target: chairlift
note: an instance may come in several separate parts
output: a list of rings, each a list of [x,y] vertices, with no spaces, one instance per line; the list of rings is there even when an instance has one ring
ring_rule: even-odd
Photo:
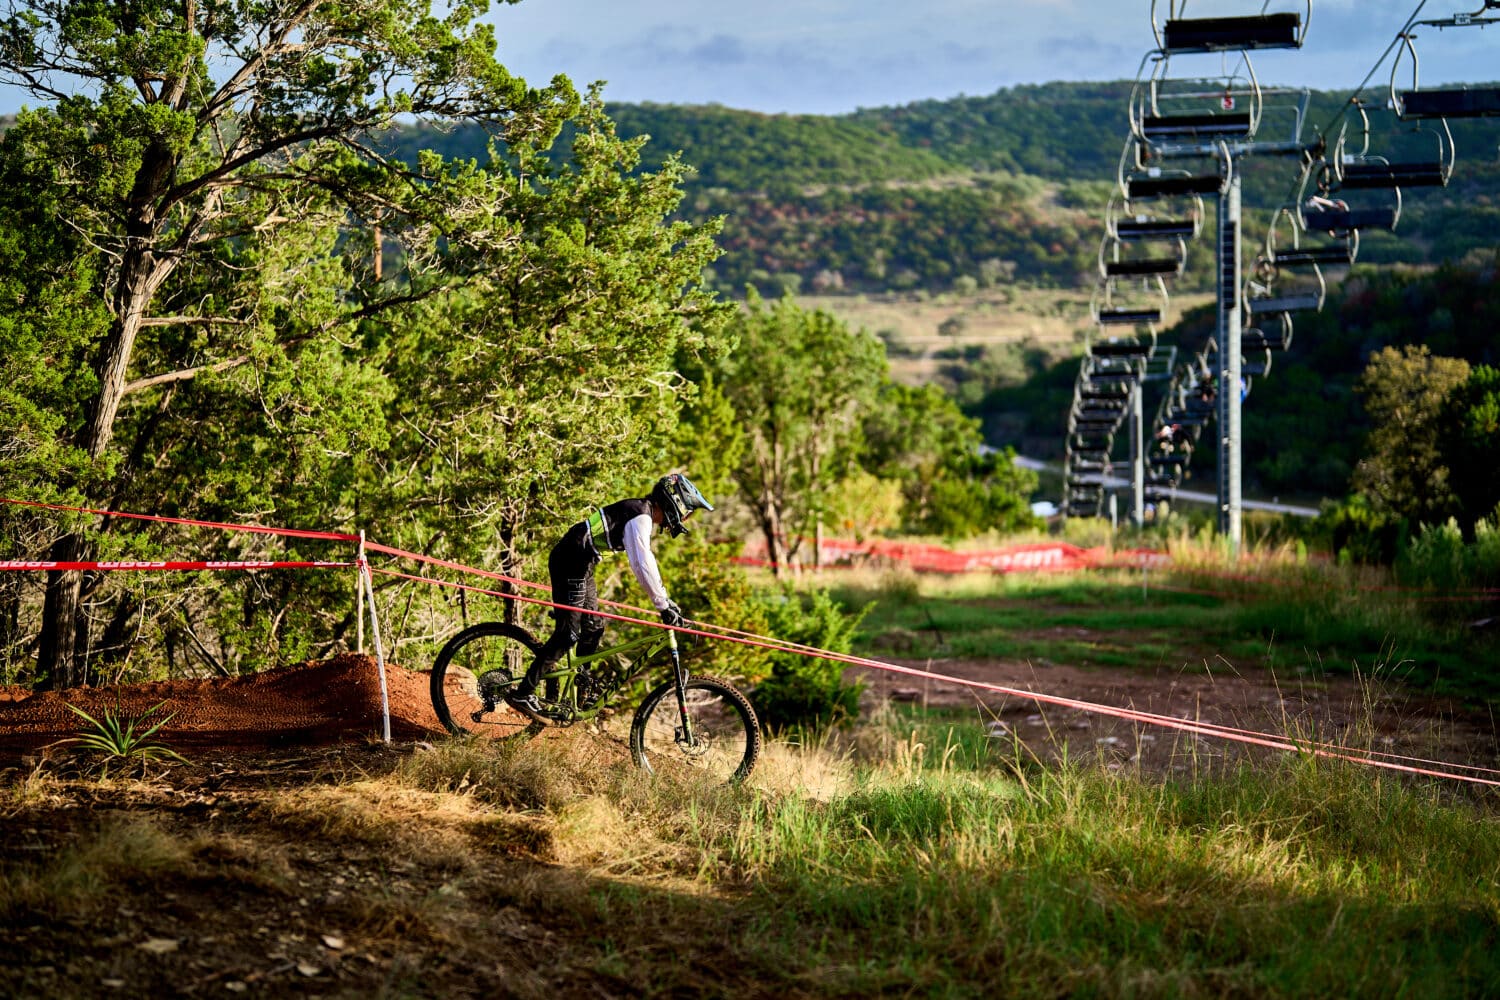
[[[1349,231],[1327,243],[1303,245],[1301,215],[1296,206],[1283,206],[1275,214],[1267,231],[1264,256],[1276,268],[1320,268],[1324,266],[1351,266],[1357,257],[1359,238],[1358,230]],[[1283,245],[1278,235],[1283,228],[1288,232],[1287,245]]]
[[[1150,341],[1122,340],[1108,340],[1091,344],[1089,348],[1090,356],[1097,358],[1115,358],[1136,361],[1143,361],[1149,357],[1155,345],[1154,338]]]
[[[1273,325],[1262,324],[1242,330],[1241,339],[1242,350],[1286,351],[1290,347],[1293,337],[1293,325],[1290,313],[1284,312],[1269,317],[1275,321]]]
[[[1128,103],[1132,134],[1161,156],[1200,155],[1204,144],[1250,140],[1259,128],[1262,104],[1261,90],[1247,57],[1242,60],[1246,74],[1226,73],[1216,77],[1167,77],[1169,61],[1164,52],[1153,51],[1144,58]]]
[[[1092,381],[1111,380],[1116,376],[1127,375],[1134,377],[1138,372],[1133,358],[1107,355],[1096,355],[1091,353],[1084,356],[1082,368],[1082,377]]]
[[[1421,119],[1475,118],[1500,116],[1500,87],[1463,85],[1419,88],[1419,68],[1414,33],[1404,31],[1399,37],[1400,45],[1393,63],[1390,85],[1390,105],[1402,120]],[[1500,0],[1484,0],[1483,5],[1477,12],[1456,14],[1449,18],[1422,21],[1418,24],[1440,28],[1484,26],[1500,22],[1500,16],[1484,16],[1486,11],[1500,10]],[[1411,57],[1411,87],[1404,91],[1398,89],[1397,79],[1403,51]]]
[[[1148,275],[1138,282],[1128,281],[1122,282],[1114,278],[1106,277],[1097,284],[1090,303],[1090,312],[1094,321],[1101,326],[1143,328],[1154,338],[1154,328],[1163,321],[1169,302],[1165,281],[1161,275]]]
[[[1227,185],[1230,159],[1221,144],[1212,154],[1199,151],[1200,157],[1212,157],[1212,169],[1190,170],[1184,167],[1164,168],[1153,161],[1160,159],[1153,149],[1132,134],[1126,139],[1117,169],[1117,183],[1120,194],[1128,204],[1161,199],[1174,199],[1181,203],[1189,214],[1196,212],[1201,215],[1201,198],[1206,195],[1218,195]]]
[[[1112,419],[1118,422],[1126,413],[1129,407],[1120,407],[1101,404],[1081,404],[1075,401],[1074,412],[1080,420],[1097,420]]]
[[[1247,381],[1247,391],[1251,379],[1268,375],[1271,369],[1272,363],[1271,352],[1263,348],[1258,350],[1248,347],[1242,338],[1241,354],[1241,374]]]
[[[1202,197],[1191,198],[1186,214],[1161,216],[1137,210],[1117,194],[1112,196],[1106,208],[1105,219],[1105,231],[1118,241],[1126,243],[1186,240],[1196,238],[1201,232],[1203,210]]]
[[[1436,119],[1437,126],[1412,127],[1407,134],[1430,136],[1432,155],[1418,159],[1393,160],[1370,151],[1371,127],[1369,112],[1365,104],[1355,101],[1361,126],[1361,136],[1358,151],[1349,152],[1347,125],[1341,132],[1331,164],[1333,171],[1328,187],[1335,191],[1398,189],[1406,187],[1423,187],[1446,186],[1454,167],[1455,151],[1452,136],[1445,119]]]
[[[1336,240],[1351,239],[1362,229],[1394,230],[1399,222],[1402,204],[1400,187],[1392,187],[1384,205],[1351,206],[1336,189],[1336,168],[1326,157],[1308,158],[1304,165],[1295,200],[1297,219],[1303,231],[1324,233]],[[1311,183],[1312,193],[1307,192]]]
[[[1205,195],[1218,195],[1226,186],[1227,178],[1219,173],[1209,174],[1195,174],[1185,170],[1168,171],[1154,167],[1138,174],[1127,174],[1121,178],[1121,187],[1127,199],[1134,201],[1176,197],[1199,197]]]
[[[1197,53],[1239,50],[1301,48],[1311,14],[1311,0],[1306,0],[1304,10],[1266,13],[1263,6],[1258,14],[1201,18],[1186,18],[1187,0],[1152,0],[1151,21],[1158,49],[1170,53]]]
[[[1181,274],[1186,262],[1186,242],[1180,238],[1174,241],[1176,252],[1168,255],[1134,256],[1126,252],[1126,248],[1133,245],[1122,242],[1107,233],[1101,241],[1098,255],[1099,273],[1102,278],[1130,278],[1173,277]]]
[[[1253,273],[1247,277],[1243,301],[1247,314],[1253,318],[1274,314],[1308,310],[1320,310],[1326,299],[1327,285],[1320,268],[1311,267],[1311,281],[1305,279],[1288,289],[1283,286],[1277,266],[1269,257],[1262,255],[1257,258]]]

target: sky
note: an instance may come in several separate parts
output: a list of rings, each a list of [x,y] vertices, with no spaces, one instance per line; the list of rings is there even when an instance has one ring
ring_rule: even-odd
[[[714,104],[754,111],[833,114],[931,99],[985,95],[1015,84],[1134,78],[1153,41],[1149,0],[596,0],[524,0],[515,6],[491,0],[501,60],[509,70],[539,84],[562,72],[581,87],[603,79],[607,103]],[[1365,80],[1415,10],[1426,20],[1482,7],[1484,0],[1314,0],[1306,45],[1301,51],[1257,53],[1254,68],[1263,83],[1348,92]],[[1418,29],[1423,83],[1500,80],[1500,23],[1487,28]],[[1197,18],[1258,12],[1261,0],[1194,0],[1186,13]],[[1213,76],[1222,72],[1218,56],[1177,56],[1171,63],[1173,75]],[[0,89],[0,113],[17,111],[23,100],[20,92]],[[1306,0],[1270,0],[1269,9],[1306,11]],[[1372,83],[1384,86],[1391,76],[1388,59]]]
[[[716,103],[752,111],[831,114],[961,95],[988,95],[1005,86],[1054,81],[1133,79],[1153,41],[1149,0],[742,0],[526,0],[492,10],[503,64],[534,83],[564,72],[579,86],[604,79],[606,102]],[[1419,5],[1419,0],[1314,0],[1306,43],[1300,51],[1255,54],[1255,71],[1263,83],[1350,92],[1366,78]],[[1500,80],[1500,23],[1486,28],[1419,29],[1417,41],[1423,83]],[[1261,0],[1195,0],[1186,11],[1193,18],[1258,13]],[[1177,56],[1170,63],[1174,74],[1207,76],[1222,73],[1219,56]],[[1483,0],[1426,0],[1419,18],[1437,19],[1483,7]],[[1306,1],[1270,0],[1269,9],[1307,11]],[[1372,83],[1384,87],[1390,80],[1389,58]],[[1409,84],[1410,60],[1401,71]]]

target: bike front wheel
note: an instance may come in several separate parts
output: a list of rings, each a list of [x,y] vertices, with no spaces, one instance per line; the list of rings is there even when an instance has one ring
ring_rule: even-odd
[[[707,775],[720,782],[737,782],[747,777],[756,764],[761,747],[761,732],[753,709],[745,695],[725,681],[711,677],[693,677],[685,683],[686,721],[678,704],[675,681],[669,681],[650,692],[639,707],[632,722],[630,745],[636,765],[653,774],[678,765]]]
[[[524,674],[541,646],[525,628],[500,622],[485,622],[467,628],[448,641],[435,659],[430,678],[431,696],[436,715],[445,728],[456,734],[469,733],[501,737],[510,735],[528,726],[531,720],[505,706],[504,700]]]

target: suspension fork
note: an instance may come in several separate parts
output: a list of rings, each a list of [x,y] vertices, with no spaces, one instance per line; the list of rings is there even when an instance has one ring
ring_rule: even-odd
[[[682,665],[676,631],[668,630],[668,646],[671,656],[673,668],[675,690],[681,725],[678,731],[678,742],[692,747],[696,741],[686,703],[686,684],[688,680],[688,672]]]

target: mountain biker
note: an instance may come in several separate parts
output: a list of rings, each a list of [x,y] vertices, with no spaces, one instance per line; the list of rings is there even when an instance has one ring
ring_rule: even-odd
[[[538,721],[546,721],[544,709],[535,692],[543,674],[572,647],[585,656],[598,650],[607,621],[586,611],[599,610],[594,570],[603,554],[623,551],[635,576],[667,625],[679,625],[684,621],[679,607],[669,599],[649,543],[653,526],[662,524],[673,538],[687,531],[684,522],[696,509],[715,510],[686,476],[675,473],[660,478],[647,497],[621,500],[598,509],[569,528],[552,549],[548,561],[553,601],[562,606],[555,609],[556,628],[505,702],[512,707]]]

